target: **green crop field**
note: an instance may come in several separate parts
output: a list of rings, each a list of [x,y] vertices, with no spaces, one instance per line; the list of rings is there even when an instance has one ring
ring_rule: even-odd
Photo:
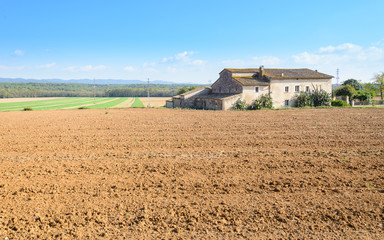
[[[144,105],[141,100],[137,97],[136,97],[134,101],[131,106],[131,107],[136,108],[140,108],[144,107]]]
[[[66,98],[61,98],[46,100],[27,101],[21,102],[0,103],[0,111],[22,111],[26,108],[34,110],[44,110],[67,109],[75,109],[82,108],[95,109],[118,108],[119,106],[130,107],[144,107],[144,105],[139,98],[118,97],[116,98],[102,98],[72,97]]]

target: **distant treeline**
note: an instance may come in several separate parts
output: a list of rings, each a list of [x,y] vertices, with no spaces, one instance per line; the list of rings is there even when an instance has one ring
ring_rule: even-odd
[[[32,97],[91,97],[95,95],[97,97],[143,97],[147,96],[148,88],[147,84],[131,84],[127,85],[117,84],[96,84],[95,87],[91,84],[81,84],[59,83],[0,83],[0,98],[9,98]],[[176,84],[150,84],[149,87],[150,95],[154,97],[170,97],[176,95],[179,90],[186,85]]]

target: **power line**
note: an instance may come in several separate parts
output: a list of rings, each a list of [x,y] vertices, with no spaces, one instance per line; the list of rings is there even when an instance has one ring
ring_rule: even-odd
[[[93,78],[93,91],[94,105],[95,103],[95,99],[96,95],[95,90],[95,78]]]
[[[150,87],[149,89],[150,85],[149,78],[146,80],[148,80],[147,83],[147,90],[148,102],[147,107],[150,108]]]
[[[339,69],[338,67],[336,72],[337,74],[336,78],[337,82],[337,86],[339,83]]]

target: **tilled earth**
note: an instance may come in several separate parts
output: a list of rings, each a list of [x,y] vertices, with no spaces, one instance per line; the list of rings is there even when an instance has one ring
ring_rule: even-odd
[[[233,111],[226,112],[158,109],[110,109],[106,110],[83,110],[20,112],[5,112],[0,114],[0,239],[52,238],[67,239],[120,239],[124,238],[141,239],[229,238],[370,239],[384,239],[384,109],[315,109],[241,112]]]

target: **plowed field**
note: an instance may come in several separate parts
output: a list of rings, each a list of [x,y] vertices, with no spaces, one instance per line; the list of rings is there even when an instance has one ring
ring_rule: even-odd
[[[23,112],[1,112],[0,120],[0,239],[53,238],[74,239],[159,238],[166,239],[249,238],[384,239],[384,109],[318,109],[240,112],[226,112],[160,109],[110,109],[106,110],[92,110],[39,111]]]

